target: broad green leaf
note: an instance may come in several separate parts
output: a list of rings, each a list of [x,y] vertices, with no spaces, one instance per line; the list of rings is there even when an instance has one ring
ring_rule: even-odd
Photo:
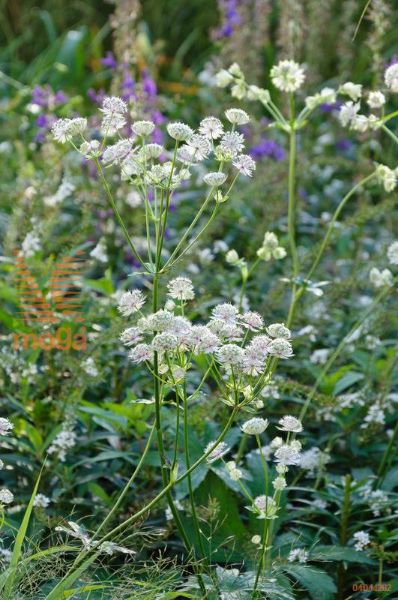
[[[313,600],[332,600],[335,596],[337,589],[332,578],[323,571],[311,566],[294,564],[284,565],[281,569],[286,573],[294,578],[306,589]]]

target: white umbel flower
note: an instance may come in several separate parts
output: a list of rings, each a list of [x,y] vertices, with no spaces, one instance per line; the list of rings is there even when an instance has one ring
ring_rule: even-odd
[[[130,351],[128,356],[133,363],[138,364],[147,361],[152,361],[153,357],[153,348],[147,344],[139,344]]]
[[[176,122],[167,124],[167,129],[168,133],[171,137],[177,141],[187,141],[193,134],[193,130],[187,125],[181,122]]]
[[[309,555],[308,551],[302,548],[298,548],[291,550],[287,558],[288,562],[294,562],[305,563],[308,561]]]
[[[34,507],[41,508],[47,508],[51,502],[50,498],[49,498],[43,494],[39,493],[35,496],[35,498],[33,504]]]
[[[200,123],[199,128],[200,133],[207,138],[214,140],[219,138],[223,135],[224,131],[223,126],[220,120],[215,117],[212,116],[204,118]]]
[[[376,109],[380,108],[385,104],[386,100],[385,96],[382,92],[378,91],[371,91],[368,96],[367,103],[368,104],[370,108]]]
[[[123,114],[127,112],[127,105],[125,101],[118,97],[112,96],[114,97],[108,97],[104,98],[100,111],[104,113],[104,115],[117,114]]]
[[[358,103],[354,104],[352,101],[348,101],[341,106],[338,117],[340,122],[343,127],[346,127],[352,123],[356,117],[358,112],[360,108],[360,104]]]
[[[295,465],[299,464],[300,458],[300,454],[298,449],[292,445],[284,444],[277,449],[274,456],[275,456],[275,461],[284,466]]]
[[[155,124],[151,121],[143,120],[139,121],[137,121],[132,124],[132,130],[136,135],[140,136],[145,137],[149,135],[153,132],[155,128]]]
[[[238,125],[242,125],[246,124],[250,122],[250,117],[244,110],[233,108],[225,110],[225,115],[227,119],[231,124]]]
[[[340,86],[338,91],[339,93],[344,95],[349,96],[349,98],[355,102],[361,98],[362,94],[362,85],[358,84],[354,84],[353,82],[347,82]]]
[[[375,267],[370,270],[369,277],[370,281],[374,286],[376,288],[387,286],[391,286],[393,283],[393,275],[389,269],[385,269],[381,271]]]
[[[225,152],[231,156],[232,158],[237,157],[244,147],[244,139],[243,135],[237,132],[226,132],[223,136],[220,143],[220,148]]]
[[[390,263],[394,265],[398,265],[398,241],[394,241],[388,248],[387,252],[387,256]]]
[[[210,463],[214,462],[218,460],[228,453],[230,449],[228,445],[224,442],[220,442],[214,449],[207,457],[207,462]],[[205,454],[215,445],[215,441],[211,441],[206,447],[204,452]]]
[[[14,427],[14,426],[10,421],[9,419],[5,418],[0,418],[0,435],[7,435]]]
[[[277,338],[272,340],[268,347],[268,352],[273,355],[283,359],[287,359],[293,356],[293,350],[291,345],[289,341],[283,338]]]
[[[126,292],[122,295],[119,301],[118,309],[120,313],[124,316],[128,316],[140,310],[145,302],[145,298],[143,294],[140,290],[134,290]]]
[[[384,77],[385,83],[388,88],[394,93],[398,92],[398,64],[396,63],[391,65],[386,69]]]
[[[280,491],[286,488],[287,487],[287,483],[285,478],[281,476],[277,476],[272,482],[273,486],[276,491]]]
[[[290,339],[291,337],[291,332],[284,324],[280,323],[275,323],[270,325],[269,325],[266,330],[268,335],[273,338],[277,338]]]
[[[272,82],[277,89],[286,92],[295,92],[301,87],[305,79],[304,70],[299,64],[292,60],[283,60],[273,67],[272,68],[270,74]]]
[[[275,519],[278,509],[277,504],[273,498],[269,496],[262,495],[255,498],[253,503],[253,507],[251,510],[259,515],[258,518],[263,519]]]
[[[183,277],[177,277],[169,282],[167,286],[168,288],[168,294],[172,299],[176,299],[185,301],[189,300],[193,300],[195,296],[192,282],[189,278]]]
[[[211,144],[207,138],[199,134],[192,134],[189,138],[187,142],[189,147],[193,148],[194,152],[193,156],[195,160],[200,161],[206,159],[209,155],[211,151]]]
[[[12,503],[14,498],[14,496],[10,490],[6,488],[4,488],[0,490],[0,505],[2,504],[6,505]]]
[[[380,164],[377,169],[378,176],[379,176],[386,192],[392,192],[396,188],[397,182],[397,177],[396,172],[385,165]]]
[[[227,179],[227,175],[221,172],[210,172],[205,175],[203,179],[206,184],[213,187],[217,187],[222,185],[226,180]]]
[[[255,417],[243,423],[241,428],[243,432],[249,435],[258,435],[264,432],[267,427],[269,423],[267,419],[257,418]]]
[[[279,430],[284,431],[298,433],[303,431],[303,427],[301,421],[293,416],[289,415],[285,416],[279,420],[280,427],[278,427]]]
[[[355,543],[354,548],[358,551],[363,551],[365,547],[369,545],[370,543],[370,537],[368,533],[362,530],[355,533],[354,533],[353,537],[353,541],[355,541]]]
[[[235,461],[228,461],[225,466],[227,470],[230,477],[233,481],[237,481],[241,479],[243,475],[242,471],[238,468]]]
[[[251,177],[253,173],[256,168],[256,163],[250,155],[240,154],[242,155],[237,156],[233,162],[233,164],[238,170],[242,174],[246,176]]]
[[[75,136],[83,133],[87,126],[87,119],[83,118],[76,118],[72,119],[59,119],[53,124],[52,131],[53,136],[55,140],[61,143],[64,143],[71,140]]]

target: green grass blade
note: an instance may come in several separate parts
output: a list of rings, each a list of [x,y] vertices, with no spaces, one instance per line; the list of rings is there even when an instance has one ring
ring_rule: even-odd
[[[41,469],[24,516],[16,537],[9,568],[9,574],[6,580],[5,580],[3,600],[13,600],[13,588],[18,566],[22,551],[22,546],[25,538],[31,515],[33,509],[33,505],[37,492],[42,473],[42,469]]]

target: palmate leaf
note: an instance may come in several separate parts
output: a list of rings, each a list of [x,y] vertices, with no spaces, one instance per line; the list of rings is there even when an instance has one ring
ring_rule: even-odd
[[[355,562],[365,564],[375,564],[375,562],[364,554],[364,552],[359,552],[352,548],[337,546],[320,545],[315,547],[310,553],[311,560],[338,561]]]
[[[281,566],[281,570],[298,581],[301,586],[306,589],[313,600],[332,600],[335,596],[337,589],[333,580],[328,574],[321,570],[311,566],[295,564]]]

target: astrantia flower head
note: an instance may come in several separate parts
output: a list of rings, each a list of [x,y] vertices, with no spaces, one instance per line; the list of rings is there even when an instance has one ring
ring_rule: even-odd
[[[212,139],[217,139],[221,137],[224,133],[223,126],[220,120],[215,117],[212,116],[204,118],[200,123],[199,128],[200,133],[207,138]]]
[[[169,282],[167,286],[168,288],[168,294],[171,298],[185,301],[189,300],[193,300],[195,296],[192,282],[189,278],[183,277],[177,277]]]
[[[254,498],[253,507],[249,509],[258,514],[260,519],[272,519],[276,518],[278,507],[276,502],[273,498],[269,496],[262,495]]]
[[[132,148],[132,141],[127,139],[123,139],[112,145],[107,147],[103,153],[102,157],[102,161],[104,165],[118,164],[127,157],[130,152]]]
[[[276,323],[269,325],[266,330],[268,335],[274,338],[278,338],[289,339],[291,338],[291,333],[290,331],[284,324],[280,323]]]
[[[229,122],[236,125],[242,125],[246,124],[250,121],[250,117],[249,116],[244,110],[233,108],[229,109],[228,108],[225,112],[226,117]]]
[[[377,169],[377,173],[383,185],[386,192],[392,192],[396,188],[397,182],[397,177],[396,172],[385,165],[380,164]]]
[[[215,448],[207,457],[207,462],[211,463],[216,461],[217,460],[218,460],[230,451],[230,449],[226,442],[220,442]],[[207,453],[215,444],[214,440],[208,444],[205,449],[204,453],[207,454]]]
[[[132,129],[133,131],[136,135],[145,137],[149,135],[153,132],[155,128],[155,124],[151,121],[143,120],[139,121],[137,121],[132,124]]]
[[[343,127],[350,125],[356,117],[358,112],[360,108],[360,104],[358,103],[354,104],[351,100],[341,106],[338,117],[340,122]]]
[[[250,155],[241,154],[236,157],[233,161],[233,165],[238,169],[238,171],[244,175],[251,177],[253,173],[256,168],[256,163]]]
[[[388,248],[387,252],[387,256],[390,263],[394,265],[398,265],[398,241],[394,241]]]
[[[256,312],[248,311],[241,316],[240,319],[241,324],[246,328],[252,331],[254,331],[262,329],[264,325],[262,316]]]
[[[235,324],[237,319],[238,313],[238,309],[231,304],[227,303],[223,303],[218,305],[214,307],[211,314],[211,318],[217,320],[223,321],[229,324]]]
[[[33,504],[34,507],[41,508],[47,508],[51,502],[50,498],[49,498],[43,494],[38,493],[35,497]]]
[[[279,430],[298,433],[303,431],[303,427],[302,426],[301,421],[294,417],[289,415],[288,415],[286,416],[285,416],[279,420],[280,427],[278,427]]]
[[[270,74],[272,82],[277,89],[286,92],[293,92],[299,89],[302,85],[305,79],[304,70],[299,64],[292,60],[282,60],[272,68]]]
[[[147,344],[139,344],[130,351],[128,356],[132,362],[138,364],[147,361],[152,361],[153,357],[153,348]]]
[[[223,365],[230,367],[234,367],[239,368],[243,365],[244,357],[244,350],[239,346],[235,344],[226,344],[217,349],[216,353],[218,361]]]
[[[225,465],[229,475],[233,481],[237,481],[242,478],[243,474],[242,472],[237,466],[235,461],[228,461]]]
[[[223,136],[220,143],[220,148],[232,158],[237,157],[244,147],[244,139],[243,135],[237,132],[226,132]]]
[[[146,145],[140,149],[139,156],[143,158],[144,160],[149,159],[158,158],[164,151],[164,147],[159,144],[155,143],[146,144]]]
[[[83,133],[87,126],[87,119],[83,118],[76,118],[72,119],[60,119],[55,122],[52,128],[52,133],[55,140],[61,143],[64,143],[71,140],[75,136]]]
[[[257,418],[255,417],[243,423],[241,428],[244,433],[251,435],[258,435],[264,432],[268,425],[269,424],[267,419]]]
[[[292,465],[297,465],[300,460],[300,456],[299,452],[296,448],[291,445],[284,444],[277,449],[275,453],[275,461],[285,466]]]
[[[90,158],[95,157],[100,155],[100,142],[97,140],[93,140],[89,142],[83,142],[80,146],[79,150],[86,158]]]
[[[391,286],[393,283],[393,275],[389,269],[385,269],[381,271],[375,267],[370,270],[369,276],[370,282],[377,288],[385,286]]]
[[[140,290],[133,290],[125,293],[121,296],[119,303],[118,309],[120,313],[124,316],[128,316],[133,313],[141,309],[145,302],[145,298],[143,294]]]
[[[130,327],[123,331],[120,337],[122,343],[126,345],[127,346],[132,346],[136,344],[140,341],[142,340],[141,330],[137,327]]]
[[[273,480],[272,483],[275,490],[282,490],[287,487],[287,483],[285,478],[281,476],[279,476]]]
[[[154,337],[152,342],[152,346],[156,351],[161,352],[172,351],[177,349],[178,344],[178,340],[177,336],[176,336],[171,333],[167,332],[163,332],[158,334]]]
[[[14,425],[6,418],[0,418],[0,435],[6,435],[13,429]]]
[[[355,84],[351,82],[347,82],[340,86],[338,91],[339,93],[350,97],[350,99],[354,101],[355,102],[361,98],[362,94],[362,85],[358,84]]]
[[[227,179],[227,175],[221,172],[210,172],[205,175],[203,179],[206,184],[215,187],[221,186],[226,180]]]
[[[193,148],[194,152],[193,156],[195,160],[199,160],[200,161],[206,159],[209,155],[211,151],[211,144],[207,138],[199,134],[192,134],[189,138],[187,142],[189,147]]]
[[[384,78],[386,86],[394,93],[398,92],[398,63],[394,63],[387,68],[385,72]]]
[[[0,505],[3,504],[9,504],[13,502],[14,496],[11,491],[6,488],[4,488],[0,490]]]
[[[114,97],[108,97],[104,98],[100,111],[107,115],[115,113],[123,114],[127,112],[127,104],[121,98],[113,96]]]
[[[383,93],[379,91],[373,91],[369,93],[367,101],[367,102],[370,108],[376,109],[380,108],[385,104],[386,100],[386,99]]]
[[[187,125],[181,122],[176,122],[167,124],[167,130],[170,136],[174,139],[178,141],[187,141],[193,134],[193,130]]]
[[[272,340],[268,347],[269,353],[280,358],[286,359],[293,356],[293,350],[290,342],[283,338],[277,338]]]

